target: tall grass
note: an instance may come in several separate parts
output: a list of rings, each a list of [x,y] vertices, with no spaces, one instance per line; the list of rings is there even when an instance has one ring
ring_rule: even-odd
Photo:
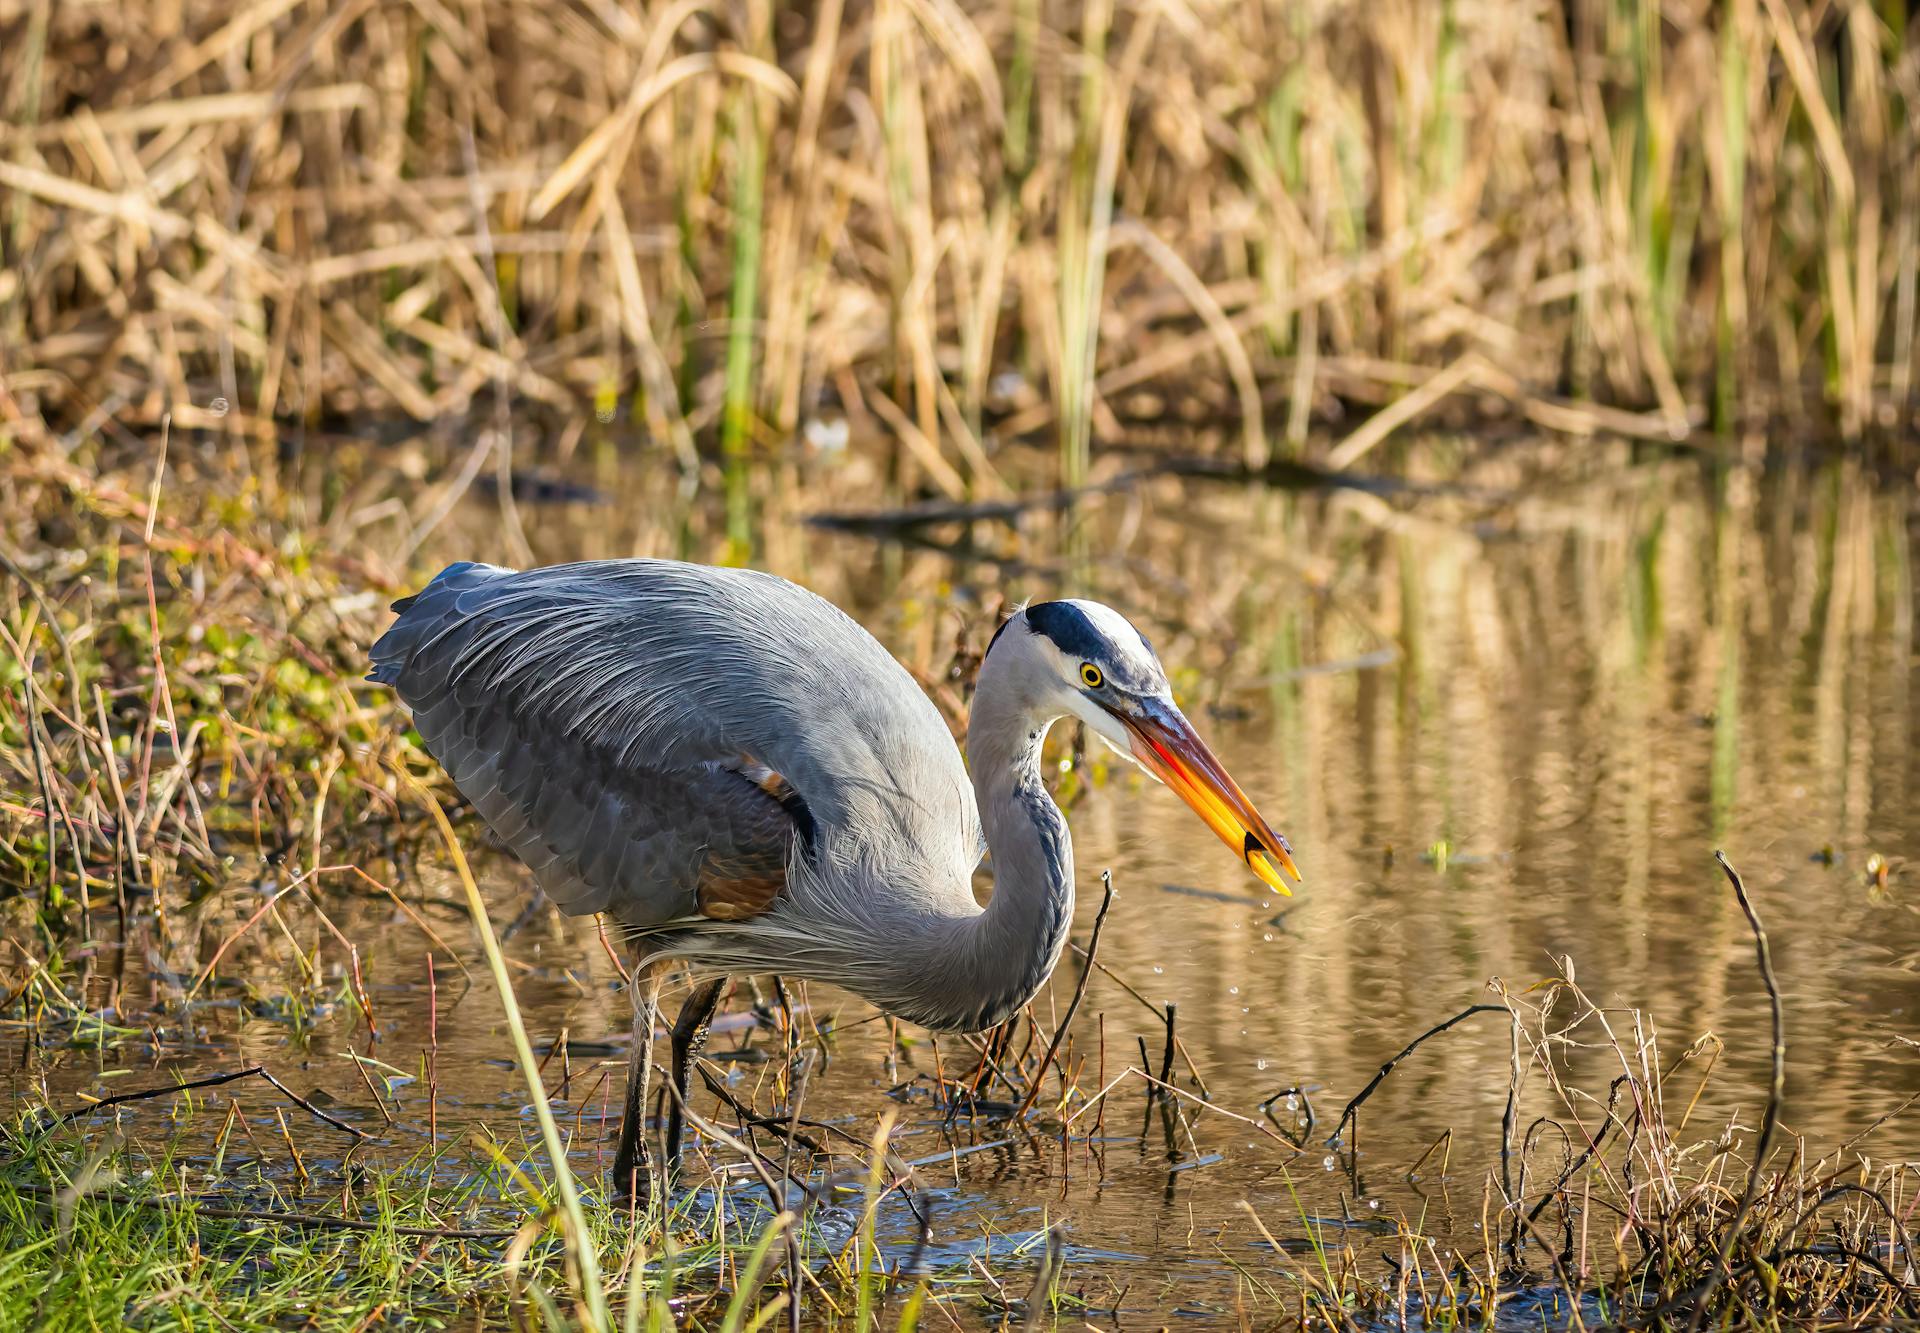
[[[416,800],[424,804],[441,836],[464,891],[467,905],[499,997],[512,1042],[516,1063],[524,1079],[550,1165],[559,1214],[564,1223],[570,1282],[585,1326],[595,1333],[612,1333],[613,1327],[593,1236],[553,1113],[540,1069],[523,1022],[511,978],[484,901],[453,828],[437,798],[403,769],[400,775]]]
[[[1552,429],[1681,432],[1712,417],[1730,431],[1784,416],[1854,439],[1912,421],[1920,56],[1899,4],[1761,0],[1675,8],[1648,0],[1376,6],[1037,0],[887,0],[773,12],[772,6],[290,5],[57,6],[0,0],[0,327],[7,328],[0,433],[37,445],[160,420],[252,438],[366,412],[457,419],[497,383],[567,422],[626,400],[687,467],[709,429],[737,456],[788,438],[831,397],[860,430],[897,438],[906,482],[956,494],[997,488],[993,450],[1014,435],[1052,440],[1069,481],[1141,411],[1223,422],[1258,462],[1258,429],[1235,431],[1263,395],[1283,399],[1293,449],[1337,401],[1370,409],[1473,353],[1491,367],[1440,387],[1495,397]],[[511,338],[488,337],[492,252]],[[1120,219],[1152,243],[1114,245]],[[1585,401],[1652,416],[1595,415]]]

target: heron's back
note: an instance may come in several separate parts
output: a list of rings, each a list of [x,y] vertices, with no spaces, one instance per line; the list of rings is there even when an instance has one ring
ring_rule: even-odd
[[[871,635],[825,599],[782,579],[758,572],[639,559],[577,563],[518,572],[469,562],[450,566],[417,595],[395,604],[401,615],[374,646],[372,679],[392,685],[411,708],[426,745],[499,834],[527,860],[555,900],[570,911],[608,911],[639,929],[701,916],[711,883],[722,884],[715,900],[744,913],[789,858],[807,857],[806,873],[828,875],[905,854],[948,882],[928,891],[962,885],[980,847],[978,818],[965,767],[938,713],[912,678]]]

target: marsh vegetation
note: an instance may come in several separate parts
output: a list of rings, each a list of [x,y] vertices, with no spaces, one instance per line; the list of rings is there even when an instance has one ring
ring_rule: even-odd
[[[1214,5],[897,0],[805,6],[427,0],[98,6],[0,0],[0,1041],[10,1098],[0,1162],[0,1327],[1242,1327],[1877,1326],[1920,1317],[1912,1232],[1920,1182],[1914,413],[1920,51],[1898,3]],[[455,557],[525,563],[634,554],[753,563],[813,585],[874,630],[963,732],[971,676],[1002,608],[1030,595],[1096,595],[1149,625],[1184,703],[1299,850],[1307,892],[1272,900],[1127,768],[1062,728],[1050,756],[1084,876],[1073,951],[1032,1011],[983,1040],[934,1039],[827,988],[743,978],[701,1067],[688,1172],[661,1209],[619,1206],[604,1190],[626,1056],[626,961],[595,927],[544,908],[422,751],[391,696],[361,679],[388,602]]]

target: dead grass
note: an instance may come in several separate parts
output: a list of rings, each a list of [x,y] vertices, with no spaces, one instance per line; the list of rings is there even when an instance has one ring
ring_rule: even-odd
[[[1723,5],[1454,2],[1371,5],[904,0],[783,10],[765,4],[312,3],[68,5],[0,0],[0,433],[69,450],[99,431],[173,421],[265,442],[292,425],[374,414],[457,421],[497,394],[572,422],[623,414],[691,463],[696,441],[726,435],[736,453],[787,441],[813,416],[847,414],[855,432],[896,440],[902,482],[951,494],[999,489],[994,453],[1007,438],[1057,433],[1066,477],[1084,474],[1093,442],[1170,411],[1218,425],[1220,445],[1254,464],[1328,426],[1343,465],[1442,401],[1578,434],[1613,429],[1666,439],[1710,422],[1730,431],[1784,417],[1854,440],[1912,423],[1920,232],[1920,50],[1897,3],[1743,0]]]
[[[1279,1263],[1294,1285],[1298,1323],[1346,1327],[1384,1319],[1399,1327],[1484,1327],[1505,1307],[1506,1317],[1571,1329],[1598,1327],[1878,1328],[1920,1320],[1920,1261],[1911,1226],[1919,1201],[1920,1170],[1913,1161],[1876,1161],[1863,1142],[1914,1104],[1890,1099],[1884,1116],[1845,1143],[1821,1152],[1781,1128],[1787,1059],[1784,1003],[1773,975],[1768,938],[1744,886],[1723,858],[1721,863],[1753,930],[1760,972],[1772,1013],[1771,1079],[1759,1106],[1714,1125],[1695,1121],[1725,1048],[1710,1032],[1672,1053],[1652,1014],[1597,1003],[1577,983],[1572,959],[1562,959],[1560,973],[1518,993],[1494,981],[1497,1003],[1477,1005],[1417,1038],[1347,1105],[1329,1142],[1356,1169],[1360,1106],[1405,1059],[1464,1019],[1498,1014],[1510,1024],[1513,1056],[1497,1164],[1482,1171],[1480,1251],[1465,1252],[1429,1230],[1425,1214],[1396,1220],[1390,1278],[1380,1279],[1350,1231],[1315,1221],[1302,1206],[1295,1223],[1308,1242]],[[1448,1198],[1452,1130],[1404,1169],[1411,1182],[1432,1180]],[[1289,1253],[1255,1217],[1278,1257]],[[1522,1106],[1541,1107],[1523,1125]]]
[[[285,525],[252,517],[248,502],[210,486],[162,486],[163,463],[142,492],[130,473],[100,479],[75,469],[10,469],[4,483],[21,519],[33,523],[44,543],[6,558],[0,666],[8,698],[0,723],[6,790],[28,797],[0,810],[0,882],[10,898],[29,894],[48,923],[77,925],[79,940],[151,913],[162,949],[194,943],[170,935],[171,914],[264,866],[287,868],[288,890],[306,893],[317,880],[353,873],[321,856],[321,849],[387,837],[399,807],[380,767],[398,737],[389,707],[356,688],[351,667],[381,604],[384,577],[351,557],[312,548]]]

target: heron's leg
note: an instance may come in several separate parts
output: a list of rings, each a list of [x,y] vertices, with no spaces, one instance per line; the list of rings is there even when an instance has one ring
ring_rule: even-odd
[[[613,1172],[613,1184],[616,1195],[624,1197],[639,1196],[641,1180],[646,1176],[645,1128],[647,1095],[652,1066],[651,1039],[657,1015],[662,976],[660,969],[647,969],[644,975],[635,977],[630,988],[633,997],[634,1013],[632,1045],[620,1133]]]
[[[727,979],[722,977],[695,987],[683,1004],[671,1034],[671,1075],[674,1095],[667,1111],[665,1146],[665,1161],[669,1171],[677,1168],[682,1130],[683,1110],[689,1091],[691,1059],[705,1043],[710,1022],[717,1007]]]

